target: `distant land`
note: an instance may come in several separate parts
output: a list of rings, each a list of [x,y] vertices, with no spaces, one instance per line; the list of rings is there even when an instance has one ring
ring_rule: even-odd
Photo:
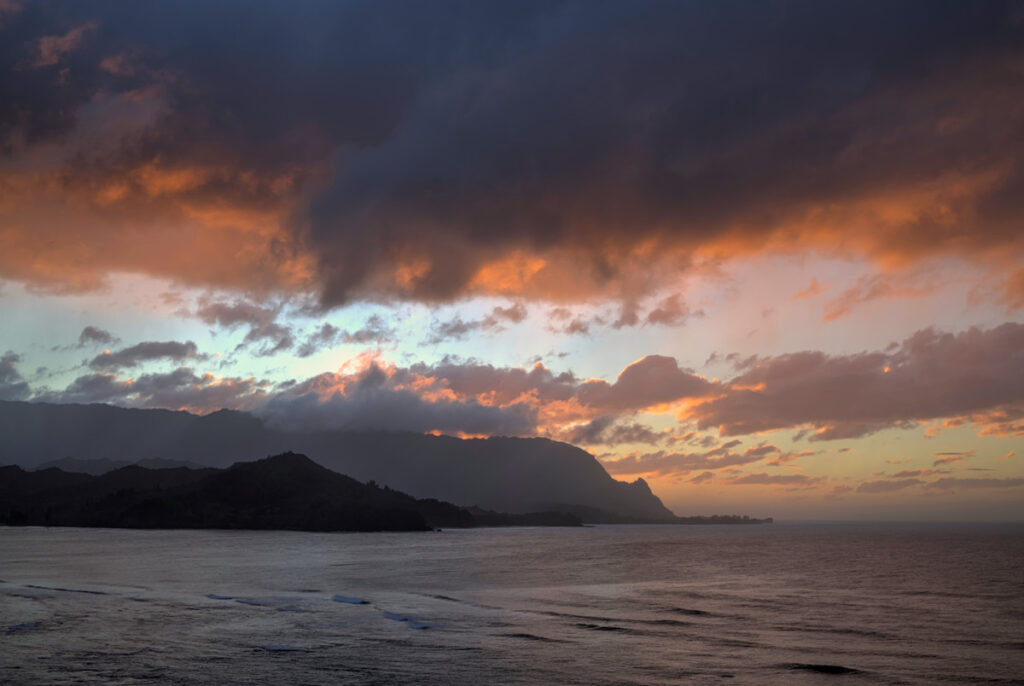
[[[420,499],[374,484],[364,484],[319,465],[303,455],[287,453],[252,462],[239,462],[226,469],[149,469],[131,465],[97,476],[51,468],[29,472],[15,466],[0,467],[0,524],[128,528],[221,529],[268,529],[318,531],[421,531],[444,527],[466,528],[480,526],[581,526],[581,520],[572,514],[549,512],[510,514],[476,509],[472,511],[433,499]]]
[[[98,476],[117,469],[130,466],[136,466],[148,469],[172,469],[182,467],[193,469],[200,469],[204,466],[189,461],[154,458],[141,459],[134,462],[110,459],[81,459],[68,456],[59,459],[49,461],[39,465],[34,469],[39,470],[54,468],[67,472],[83,473]]]
[[[733,515],[681,519],[665,507],[642,478],[630,483],[613,479],[594,456],[575,446],[542,438],[509,438],[463,439],[406,432],[366,431],[296,431],[272,427],[260,418],[244,412],[224,410],[201,416],[182,411],[130,409],[99,404],[83,405],[0,401],[0,464],[12,464],[31,469],[51,464],[92,475],[142,461],[145,466],[172,466],[181,463],[210,467],[225,467],[263,455],[293,452],[307,455],[316,463],[360,482],[374,482],[419,499],[434,499],[480,510],[517,514],[540,512],[568,512],[589,523],[757,523],[762,522]]]

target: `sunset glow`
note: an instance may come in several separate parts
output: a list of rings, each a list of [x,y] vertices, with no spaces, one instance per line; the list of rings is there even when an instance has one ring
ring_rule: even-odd
[[[797,519],[1022,520],[1024,497],[1024,15],[1014,3],[932,4],[755,4],[734,12],[719,4],[508,3],[490,14],[434,4],[342,3],[254,6],[245,18],[196,6],[67,4],[57,13],[38,3],[0,1],[4,80],[0,119],[0,399],[174,409],[203,414],[225,408],[247,410],[280,427],[403,430],[467,437],[542,436],[582,447],[618,479],[644,478],[669,509],[681,515],[732,512]]]

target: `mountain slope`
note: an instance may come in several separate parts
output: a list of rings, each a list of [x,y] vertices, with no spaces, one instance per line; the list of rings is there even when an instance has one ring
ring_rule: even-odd
[[[101,405],[62,405],[0,401],[0,464],[18,464],[28,468],[62,458],[134,462],[146,459],[181,460],[219,468],[260,455],[294,451],[309,455],[318,463],[362,481],[372,480],[419,498],[435,498],[463,505],[514,513],[522,513],[554,509],[575,512],[590,521],[672,521],[674,517],[641,479],[631,484],[614,480],[593,456],[574,446],[541,438],[505,438],[469,439],[396,432],[293,432],[269,428],[261,419],[245,413],[225,410],[202,416],[163,410],[134,410]]]
[[[418,531],[440,526],[469,527],[478,523],[469,512],[448,503],[418,500],[400,492],[365,484],[327,469],[302,455],[288,453],[253,462],[238,463],[226,469],[147,469],[131,465],[100,476],[65,473],[55,469],[27,472],[17,467],[0,467],[0,523],[142,528],[172,528],[279,529],[317,531]]]

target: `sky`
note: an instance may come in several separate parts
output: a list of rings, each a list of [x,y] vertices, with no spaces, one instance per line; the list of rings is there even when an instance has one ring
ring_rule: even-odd
[[[1024,5],[1018,2],[315,2],[38,3],[0,0],[0,399],[178,409],[201,413],[227,408],[250,411],[282,429],[392,429],[466,436],[544,436],[583,447],[620,480],[641,477],[678,514],[737,513],[795,519],[1024,520]]]

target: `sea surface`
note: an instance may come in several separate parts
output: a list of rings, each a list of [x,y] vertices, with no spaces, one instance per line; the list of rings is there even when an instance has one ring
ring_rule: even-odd
[[[319,534],[288,532],[158,531],[51,528],[0,528],[0,682],[7,684],[147,683],[300,684],[1024,684],[1024,527],[973,525],[773,525],[755,526],[602,526],[573,529],[529,528],[485,529],[406,534]]]

